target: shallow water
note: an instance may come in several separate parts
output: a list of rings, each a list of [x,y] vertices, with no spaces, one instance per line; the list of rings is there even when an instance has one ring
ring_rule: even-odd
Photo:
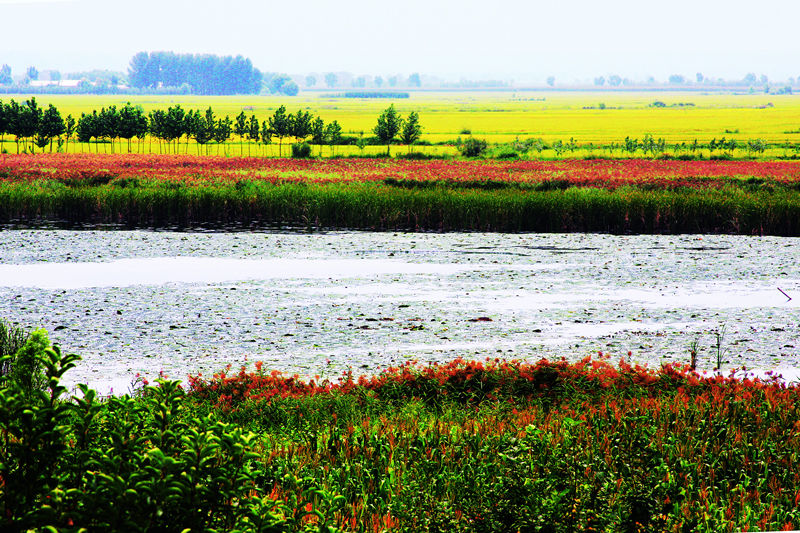
[[[699,367],[709,369],[716,365],[718,332],[725,368],[746,366],[761,371],[775,370],[795,380],[800,364],[800,239],[732,236],[625,236],[570,234],[404,234],[353,232],[317,233],[189,233],[126,231],[7,230],[0,233],[0,315],[27,327],[44,326],[65,350],[81,354],[84,360],[66,376],[70,383],[87,382],[103,391],[125,392],[137,373],[152,379],[160,371],[180,380],[190,373],[213,373],[229,363],[235,368],[261,359],[266,367],[303,375],[335,376],[351,366],[356,373],[365,373],[412,358],[424,361],[487,357],[576,359],[599,351],[643,363],[688,362],[689,343],[696,340],[700,346]]]

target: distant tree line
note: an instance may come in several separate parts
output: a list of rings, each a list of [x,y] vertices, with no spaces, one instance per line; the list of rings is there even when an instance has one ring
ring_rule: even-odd
[[[194,94],[211,95],[253,94],[261,91],[262,73],[254,68],[250,60],[240,56],[218,56],[210,54],[177,54],[173,52],[139,52],[130,60],[129,75],[129,82],[132,87],[141,88],[178,87],[188,84]]]
[[[321,96],[327,98],[344,98],[367,99],[374,99],[378,98],[385,99],[406,99],[410,98],[410,93],[406,92],[374,91],[361,91],[357,92],[351,91],[346,92],[322,94]]]

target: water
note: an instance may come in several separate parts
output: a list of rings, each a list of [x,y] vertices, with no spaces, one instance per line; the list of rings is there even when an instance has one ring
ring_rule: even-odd
[[[744,366],[761,372],[774,371],[796,380],[800,363],[800,238],[724,236],[622,236],[575,234],[405,234],[353,232],[315,233],[190,233],[125,231],[8,230],[0,232],[0,315],[27,328],[45,327],[64,350],[81,354],[83,361],[66,375],[68,383],[86,382],[102,391],[125,392],[137,373],[152,380],[160,371],[177,380],[198,372],[210,374],[230,363],[234,369],[261,360],[266,368],[308,376],[335,377],[348,368],[363,374],[410,359],[441,362],[459,356],[470,358],[575,359],[601,352],[643,363],[688,362],[689,343],[698,341],[700,369],[716,366],[718,336],[725,369]]]

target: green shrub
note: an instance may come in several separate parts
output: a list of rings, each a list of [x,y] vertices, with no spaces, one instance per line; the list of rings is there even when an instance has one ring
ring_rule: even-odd
[[[45,331],[34,331],[18,352],[16,364],[0,389],[0,531],[182,531],[299,531],[307,502],[301,498],[317,488],[309,483],[299,483],[299,511],[284,512],[285,506],[267,497],[250,495],[254,490],[252,441],[255,436],[217,420],[214,416],[193,414],[178,382],[159,381],[159,386],[145,388],[135,399],[125,395],[99,402],[95,391],[79,384],[81,395],[67,400],[60,380],[79,358],[73,355],[62,356],[58,348],[51,346]],[[41,369],[34,381],[22,371],[21,359],[35,362]],[[32,386],[40,374],[46,386]]]
[[[485,140],[469,137],[458,146],[459,152],[466,157],[478,157],[483,154],[487,148],[488,144]]]
[[[492,158],[502,160],[514,159],[518,159],[520,156],[519,152],[512,146],[508,145],[503,145],[496,150],[492,155]]]
[[[308,143],[304,142],[302,143],[292,143],[291,147],[292,158],[307,158],[311,156],[311,147]]]

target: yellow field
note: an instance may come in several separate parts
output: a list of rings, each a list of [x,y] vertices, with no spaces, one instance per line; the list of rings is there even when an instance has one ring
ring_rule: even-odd
[[[371,133],[379,113],[392,102],[403,116],[412,110],[418,112],[424,129],[422,140],[436,142],[454,139],[467,129],[475,136],[491,142],[508,142],[517,138],[540,137],[547,141],[575,139],[579,143],[605,144],[622,141],[626,136],[640,139],[647,133],[667,139],[667,143],[701,141],[724,137],[743,141],[758,138],[771,142],[800,142],[800,133],[786,133],[800,130],[800,96],[757,94],[727,95],[691,93],[570,93],[508,92],[412,93],[411,98],[398,100],[329,98],[318,92],[306,92],[297,97],[267,96],[204,97],[198,96],[36,96],[41,104],[53,103],[64,116],[71,114],[77,118],[81,113],[111,105],[120,106],[129,101],[144,108],[145,112],[178,104],[187,109],[204,109],[211,105],[218,116],[237,116],[241,111],[264,120],[282,103],[289,112],[302,108],[322,117],[325,121],[338,120],[346,134]],[[25,95],[2,95],[2,101],[27,99]],[[658,99],[668,107],[657,108],[650,105]],[[669,107],[679,103],[695,105]],[[606,109],[597,109],[602,102]]]

